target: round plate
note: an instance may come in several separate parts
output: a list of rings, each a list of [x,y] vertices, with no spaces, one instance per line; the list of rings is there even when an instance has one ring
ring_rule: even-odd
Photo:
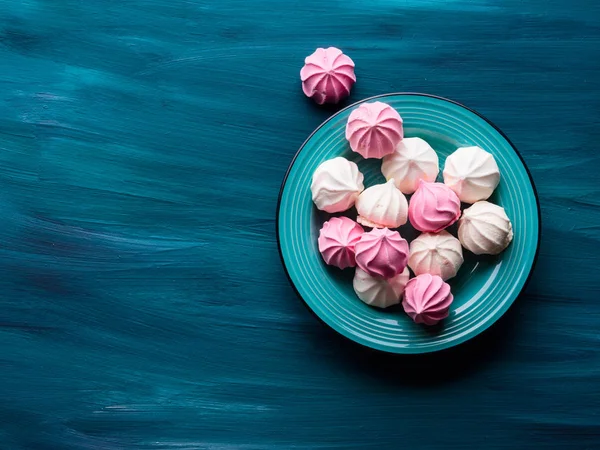
[[[462,343],[482,332],[502,316],[524,288],[537,257],[540,233],[539,205],[533,181],[520,155],[504,134],[481,115],[453,101],[424,94],[400,93],[373,97],[362,102],[380,100],[393,106],[403,116],[405,137],[422,137],[437,151],[442,169],[446,157],[458,147],[477,145],[493,154],[501,171],[501,182],[489,201],[504,207],[513,224],[514,238],[510,246],[498,256],[476,257],[465,250],[465,261],[458,275],[449,281],[454,297],[449,317],[436,327],[430,328],[415,324],[403,313],[401,305],[383,310],[369,307],[357,298],[352,287],[353,269],[340,270],[325,264],[318,251],[317,240],[321,226],[330,215],[316,209],[311,199],[310,186],[313,172],[324,161],[341,155],[357,163],[365,178],[365,187],[385,181],[380,171],[381,161],[364,159],[350,149],[345,137],[345,124],[350,113],[360,102],[342,110],[318,127],[300,149],[291,164],[282,185],[277,212],[277,236],[282,261],[292,284],[308,307],[326,324],[342,335],[358,343],[378,350],[395,353],[421,353],[437,351]],[[410,241],[416,233],[408,224],[400,228],[400,233]],[[350,210],[346,215],[356,219],[356,211]]]

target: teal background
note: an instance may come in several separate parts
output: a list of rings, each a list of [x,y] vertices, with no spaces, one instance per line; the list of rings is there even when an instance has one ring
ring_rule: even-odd
[[[600,76],[600,3],[586,0],[368,1],[23,0],[0,0],[0,205],[3,211],[0,241],[0,447],[4,449],[433,449],[596,449],[600,438],[600,282],[597,277],[600,246]],[[349,102],[391,91],[421,91],[452,98],[481,112],[508,134],[531,169],[540,195],[543,227],[540,259],[526,292],[497,324],[479,338],[441,355],[412,358],[389,358],[356,349],[317,322],[296,297],[281,267],[275,237],[275,209],[280,184],[291,158],[307,136],[336,109],[317,107],[302,97],[298,74],[305,55],[322,45],[340,46],[356,61],[358,81]]]
[[[383,310],[366,305],[358,299],[352,287],[353,269],[343,271],[325,264],[318,249],[317,240],[322,224],[332,216],[314,207],[311,196],[312,175],[324,161],[341,156],[353,161],[364,176],[364,185],[368,187],[386,181],[381,172],[381,160],[365,159],[352,151],[345,137],[346,122],[356,106],[352,105],[331,117],[314,132],[299,150],[284,181],[277,212],[277,229],[279,249],[290,281],[308,307],[326,324],[342,335],[364,346],[391,353],[410,354],[439,351],[469,340],[489,327],[503,315],[523,289],[531,273],[539,247],[540,235],[539,204],[530,176],[519,155],[499,130],[473,111],[448,100],[421,94],[386,94],[365,101],[383,101],[401,114],[405,137],[421,137],[434,148],[443,167],[448,156],[460,147],[479,146],[492,154],[500,169],[501,182],[488,200],[502,207],[512,222],[513,238],[509,247],[498,256],[478,256],[465,252],[465,261],[457,275],[448,281],[454,298],[447,318],[435,327],[426,327],[414,323],[404,312],[400,305]],[[419,234],[409,223],[398,228],[402,237],[410,241]],[[355,220],[358,212],[353,208],[342,214]],[[457,235],[457,226],[451,226],[449,231]],[[437,180],[444,181],[441,172]]]

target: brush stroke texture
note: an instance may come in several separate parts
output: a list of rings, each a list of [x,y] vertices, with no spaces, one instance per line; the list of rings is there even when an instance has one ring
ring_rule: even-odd
[[[600,243],[600,58],[600,3],[591,0],[363,1],[195,0],[4,0],[0,2],[0,206],[3,213],[0,233],[0,448],[4,449],[276,449],[593,449],[600,443],[600,283],[598,279]],[[293,154],[309,133],[336,109],[318,108],[302,96],[298,75],[304,56],[327,44],[341,47],[356,61],[358,81],[348,102],[385,92],[422,91],[453,98],[484,113],[510,136],[530,166],[541,197],[544,228],[539,263],[527,291],[504,318],[485,335],[455,350],[422,358],[388,358],[360,351],[323,328],[296,299],[279,263],[274,231],[274,215],[280,182]]]

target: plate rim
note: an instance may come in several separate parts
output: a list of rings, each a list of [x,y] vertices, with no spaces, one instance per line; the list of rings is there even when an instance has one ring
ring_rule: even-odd
[[[542,222],[541,207],[538,192],[531,172],[519,150],[501,129],[481,113],[457,101],[433,94],[414,92],[393,92],[369,97],[359,100],[341,109],[330,116],[317,127],[313,131],[304,141],[294,155],[284,175],[279,191],[276,210],[276,240],[281,263],[287,278],[296,295],[310,312],[325,327],[344,339],[364,349],[384,354],[413,355],[441,352],[460,345],[481,335],[497,323],[502,318],[528,286],[538,260],[542,237]],[[449,344],[434,348],[421,349],[417,351],[400,351],[388,350],[371,346],[353,339],[328,324],[309,306],[306,300],[302,297],[290,275],[283,254],[280,236],[280,216],[281,202],[288,177],[298,157],[311,138],[323,127],[341,113],[365,102],[380,99],[391,96],[415,96],[432,98],[453,104],[474,114],[485,121],[503,137],[518,157],[525,169],[532,187],[535,199],[538,221],[537,240],[535,253],[526,279],[521,289],[503,312],[495,320],[484,326],[479,328],[475,334],[466,336],[466,338],[453,341]],[[399,348],[395,350],[403,350]]]

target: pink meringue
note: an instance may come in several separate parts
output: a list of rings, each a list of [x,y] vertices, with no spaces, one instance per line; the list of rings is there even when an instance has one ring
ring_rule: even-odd
[[[420,180],[418,188],[410,200],[408,212],[409,219],[414,228],[420,231],[436,233],[455,223],[460,218],[460,200],[454,191],[446,185],[442,183],[430,183]]]
[[[355,253],[355,246],[364,232],[363,228],[358,224],[352,220],[346,217],[334,217],[323,224],[318,240],[318,247],[324,260],[328,265],[332,265],[342,269],[356,266]]]
[[[312,54],[305,58],[305,64],[300,72],[303,92],[308,97],[313,99],[317,104],[321,105],[325,103],[337,103],[341,100],[349,95],[352,87],[356,81],[356,77],[354,71],[355,66],[353,61],[339,49],[334,47],[330,47],[326,49],[320,47]]]
[[[408,260],[409,249],[407,241],[401,237],[397,231],[393,231],[386,228],[375,228],[371,231],[363,234],[355,246],[355,255],[357,266],[372,276],[389,279],[399,274],[406,268]]]
[[[395,109],[385,103],[379,102],[374,102],[370,103],[364,103],[352,111],[348,119],[346,127],[346,138],[349,142],[352,150],[360,154],[365,158],[375,158],[379,159],[394,152],[397,146],[403,138],[403,122],[401,117]]]
[[[422,274],[410,280],[406,286],[404,295],[403,306],[405,311],[415,323],[421,323],[427,325],[434,325],[449,315],[449,309],[453,300],[453,296],[450,291],[450,286],[446,283],[438,275]]]

